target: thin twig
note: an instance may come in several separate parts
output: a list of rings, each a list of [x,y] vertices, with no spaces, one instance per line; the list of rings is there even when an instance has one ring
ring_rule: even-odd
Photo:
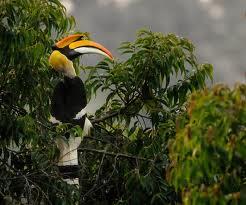
[[[85,198],[85,197],[90,195],[94,192],[95,192],[99,190],[103,187],[107,185],[110,181],[114,174],[116,169],[116,165],[118,156],[117,154],[114,159],[114,164],[111,166],[113,166],[113,170],[110,175],[107,179],[108,180],[104,180],[107,181],[100,186],[96,187],[96,189],[91,189],[83,195],[83,198]]]
[[[97,175],[94,185],[93,184],[92,188],[89,189],[84,195],[84,197],[91,193],[97,186],[98,184],[100,174],[101,170],[104,160],[104,159],[106,155],[106,153],[104,153],[101,160],[97,174]],[[105,151],[107,150],[106,148]]]
[[[92,124],[97,123],[99,123],[106,120],[107,119],[114,117],[123,113],[124,109],[125,110],[133,103],[137,100],[139,96],[135,96],[135,98],[131,99],[131,101],[125,104],[125,106],[114,112],[108,114],[100,118],[99,118],[92,120],[91,119]]]
[[[105,153],[104,153],[102,157],[98,171],[95,184],[97,184],[99,179],[100,174],[104,160],[104,159],[106,155],[106,153]],[[106,152],[107,151],[107,147],[106,146],[105,152]]]
[[[142,157],[139,157],[135,156],[122,153],[118,153],[108,152],[104,150],[100,150],[89,148],[78,148],[78,152],[81,152],[85,151],[98,153],[103,154],[114,156],[126,158],[132,159],[137,160],[135,159],[144,161],[155,162],[153,161],[155,160]]]
[[[115,112],[110,113],[100,118],[95,119],[91,120],[91,122],[92,124],[99,123],[108,119],[116,116],[120,114],[122,113],[120,112],[124,109],[121,108],[121,109]]]

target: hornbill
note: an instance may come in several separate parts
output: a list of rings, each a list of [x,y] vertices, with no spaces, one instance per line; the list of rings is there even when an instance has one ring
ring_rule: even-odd
[[[66,37],[56,43],[52,48],[53,52],[51,54],[49,58],[49,63],[53,69],[64,74],[64,80],[59,82],[56,86],[54,90],[53,95],[51,99],[51,116],[50,121],[53,123],[69,123],[81,126],[84,136],[88,134],[92,126],[86,115],[86,104],[87,106],[86,91],[84,85],[81,79],[76,75],[72,60],[78,57],[83,54],[88,54],[92,53],[99,54],[103,55],[112,60],[113,58],[112,54],[103,46],[95,42],[88,40],[86,40],[84,34],[75,34]],[[57,143],[60,150],[60,157],[58,165],[62,166],[73,165],[78,165],[77,154],[77,148],[81,141],[81,137],[72,138],[70,137],[67,144],[60,141]]]

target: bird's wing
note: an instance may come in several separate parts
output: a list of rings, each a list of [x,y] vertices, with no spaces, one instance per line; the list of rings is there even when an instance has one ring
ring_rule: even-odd
[[[66,87],[65,98],[65,108],[66,118],[69,119],[78,119],[85,115],[86,113],[86,107],[87,103],[86,92],[84,85],[82,81],[79,77],[76,77],[72,79],[65,77],[64,82],[66,83],[64,83]],[[80,114],[80,117],[78,117],[78,114]]]
[[[51,114],[53,118],[62,122],[65,120],[65,87],[63,82],[61,80],[56,86],[54,90],[53,95],[51,99]]]

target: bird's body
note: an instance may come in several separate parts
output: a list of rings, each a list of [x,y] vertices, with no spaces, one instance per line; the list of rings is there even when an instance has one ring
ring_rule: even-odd
[[[51,101],[51,115],[50,122],[61,124],[62,123],[70,123],[74,125],[79,125],[83,130],[83,136],[88,135],[92,125],[87,117],[86,110],[87,101],[85,88],[83,83],[81,79],[77,76],[71,78],[71,77],[64,76],[64,80],[59,82],[58,83],[55,88],[53,94]],[[79,145],[81,141],[81,137],[69,137],[68,142],[69,143],[65,143],[61,140],[57,140],[57,144],[60,150],[60,158],[58,164],[62,166],[73,165],[77,165],[77,150],[76,150]]]
[[[51,116],[50,121],[53,123],[69,123],[73,125],[79,125],[83,130],[83,136],[88,135],[92,126],[92,125],[87,117],[86,110],[87,100],[86,95],[86,91],[83,83],[81,79],[76,75],[72,60],[83,54],[90,53],[96,53],[107,57],[113,60],[112,54],[105,48],[101,45],[95,42],[83,39],[86,37],[82,34],[75,34],[67,37],[63,39],[58,42],[52,47],[53,51],[50,56],[49,61],[53,69],[64,74],[64,79],[58,83],[55,87],[51,101]],[[81,141],[82,137],[69,137],[67,143],[61,140],[57,140],[57,144],[60,151],[60,158],[58,164],[59,166],[76,165],[78,164],[77,149]]]
[[[87,102],[86,93],[83,82],[82,81],[79,77],[70,78],[66,76],[65,75],[64,80],[65,81],[60,81],[56,86],[53,93],[51,108],[51,116],[56,120],[62,123],[70,123],[74,124],[79,125],[83,128],[86,116],[86,108]]]

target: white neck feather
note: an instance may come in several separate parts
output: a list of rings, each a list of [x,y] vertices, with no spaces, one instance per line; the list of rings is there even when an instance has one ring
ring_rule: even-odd
[[[74,69],[72,61],[69,60],[66,66],[66,69],[64,69],[64,75],[70,78],[74,78],[76,75],[75,69]]]

